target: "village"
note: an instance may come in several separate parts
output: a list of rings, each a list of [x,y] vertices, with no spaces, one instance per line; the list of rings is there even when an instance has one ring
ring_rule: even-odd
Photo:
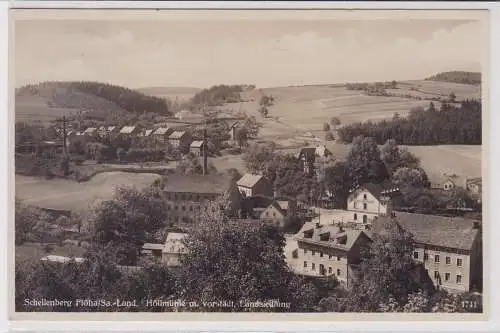
[[[479,289],[482,281],[481,273],[482,249],[480,221],[461,217],[451,217],[396,211],[394,206],[401,194],[398,187],[370,183],[360,184],[350,190],[345,209],[334,208],[333,193],[326,191],[314,202],[303,202],[294,197],[279,195],[277,189],[261,174],[247,173],[236,179],[228,175],[208,172],[207,134],[195,141],[188,128],[171,128],[163,127],[145,129],[138,126],[88,128],[81,132],[68,131],[64,140],[69,148],[79,140],[111,142],[118,139],[142,142],[144,146],[168,145],[178,150],[199,160],[202,171],[198,175],[168,174],[162,191],[169,221],[177,225],[183,225],[185,232],[168,232],[163,243],[143,243],[141,254],[173,267],[180,265],[180,257],[187,251],[182,240],[188,235],[190,227],[194,227],[211,202],[216,202],[223,197],[227,199],[234,220],[249,222],[259,220],[285,231],[289,231],[291,222],[301,225],[297,233],[285,233],[286,243],[283,249],[288,266],[295,274],[314,277],[333,276],[348,288],[355,276],[362,250],[368,246],[374,234],[383,230],[385,223],[389,222],[415,235],[414,261],[420,264],[417,270],[420,278],[431,280],[435,287],[454,292],[466,292]],[[296,156],[296,162],[306,175],[319,176],[319,166],[333,154],[326,147],[320,146],[303,148]],[[432,188],[448,191],[456,187],[461,187],[475,196],[481,193],[481,180],[476,178],[460,183],[451,178],[440,184],[431,184]],[[232,120],[227,127],[229,140],[235,141],[239,122]],[[71,258],[47,254],[42,261],[69,262]],[[83,262],[84,258],[74,258],[78,262]]]
[[[240,312],[355,313],[483,313],[484,232],[487,182],[483,173],[483,81],[480,58],[463,51],[464,29],[470,29],[470,50],[481,49],[475,44],[480,21],[436,20],[430,25],[421,20],[302,20],[277,22],[256,17],[256,21],[238,20],[224,22],[151,20],[112,21],[87,20],[16,21],[15,125],[12,132],[15,185],[11,198],[15,210],[12,235],[15,312]],[[61,39],[47,47],[39,42],[56,35]],[[436,57],[438,46],[447,56]]]

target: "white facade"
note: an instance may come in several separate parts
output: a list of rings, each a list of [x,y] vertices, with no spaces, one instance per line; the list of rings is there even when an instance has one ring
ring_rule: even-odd
[[[363,188],[359,188],[349,195],[347,202],[347,209],[350,213],[349,222],[354,222],[366,224],[372,222],[374,218],[380,215],[390,215],[392,212],[392,204],[390,200],[386,200],[382,201],[380,198],[376,198],[371,192]]]

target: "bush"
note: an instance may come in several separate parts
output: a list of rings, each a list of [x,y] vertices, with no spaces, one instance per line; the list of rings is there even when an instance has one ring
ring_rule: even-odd
[[[325,140],[328,141],[334,141],[335,139],[335,138],[332,132],[327,132],[325,135]]]

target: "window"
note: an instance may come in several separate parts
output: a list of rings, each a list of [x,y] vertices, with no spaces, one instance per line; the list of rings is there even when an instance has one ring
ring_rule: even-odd
[[[435,263],[440,263],[440,256],[439,255],[435,255],[434,257],[435,261]]]
[[[182,211],[185,211],[186,209],[186,207],[184,206],[182,206]]]
[[[355,212],[353,219],[356,221],[357,219],[357,215]]]
[[[363,203],[363,209],[366,210],[367,210],[367,204],[365,203]]]
[[[341,270],[339,269],[337,269],[337,275],[340,276],[341,274]]]
[[[450,273],[445,273],[445,281],[449,281],[450,279]]]
[[[307,261],[304,261],[304,268],[307,268]]]
[[[326,269],[325,271],[324,265],[320,264],[319,269],[321,275],[325,275],[326,273]]]
[[[323,253],[321,251],[320,253],[319,251],[320,257],[323,257]]]
[[[265,215],[267,218],[269,216],[269,212],[266,212]]]
[[[367,216],[365,215],[363,215],[363,223],[365,223],[366,225],[367,221]]]
[[[462,282],[462,276],[461,275],[457,275],[456,278],[456,282],[457,284],[461,284]]]
[[[193,211],[193,207],[191,205],[189,208],[190,211]]]
[[[428,259],[428,254],[426,253],[424,253],[424,261],[427,261]]]
[[[178,210],[178,206],[176,206],[178,205],[174,206],[174,210]]]
[[[341,257],[339,256],[337,256],[337,261],[340,261],[341,259]]]
[[[333,271],[332,267],[329,267],[328,269],[328,273],[331,274],[333,273]]]
[[[418,252],[416,251],[414,251],[413,255],[414,259],[418,259],[419,255],[418,257]]]
[[[332,259],[334,257],[331,255],[329,255],[329,259]]]
[[[458,258],[457,259],[457,265],[458,267],[462,267],[462,259]]]
[[[315,254],[315,251],[312,251],[312,256],[316,255]]]
[[[311,265],[311,269],[314,270],[315,270],[315,263],[312,263]]]
[[[305,249],[303,250],[304,254],[307,254],[307,250]]]
[[[273,213],[273,217],[276,217],[276,213],[274,211]]]
[[[365,200],[367,200],[367,196],[365,193],[363,196],[364,201]]]
[[[356,209],[357,209],[357,204],[356,200],[353,204],[353,208]]]
[[[445,259],[445,261],[447,265],[451,264],[451,258],[447,256]]]
[[[438,279],[440,275],[439,272],[440,271],[435,271],[434,274],[434,278],[437,279]]]

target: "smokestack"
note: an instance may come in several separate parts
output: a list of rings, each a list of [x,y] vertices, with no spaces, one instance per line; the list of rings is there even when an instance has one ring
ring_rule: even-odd
[[[203,175],[206,175],[208,172],[208,165],[206,149],[206,139],[207,131],[205,127],[203,130],[203,137],[202,152],[202,156],[203,160],[202,164],[203,168]]]

